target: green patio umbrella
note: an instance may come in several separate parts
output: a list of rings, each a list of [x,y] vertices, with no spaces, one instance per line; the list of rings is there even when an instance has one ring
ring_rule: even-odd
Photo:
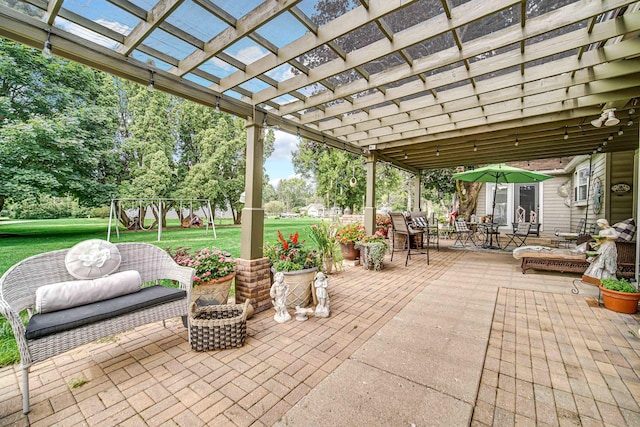
[[[492,211],[492,223],[494,219],[497,188],[497,184],[502,183],[527,183],[540,182],[552,178],[552,176],[505,165],[506,164],[494,164],[467,171],[454,174],[453,178],[457,180],[472,182],[476,182],[495,183]]]

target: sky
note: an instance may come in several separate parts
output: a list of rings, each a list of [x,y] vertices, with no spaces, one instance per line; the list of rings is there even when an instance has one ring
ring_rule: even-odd
[[[269,183],[275,187],[281,179],[288,179],[296,176],[291,162],[292,156],[291,152],[297,150],[298,146],[298,140],[296,136],[276,129],[275,134],[274,151],[270,157],[265,161],[265,168],[269,178]]]

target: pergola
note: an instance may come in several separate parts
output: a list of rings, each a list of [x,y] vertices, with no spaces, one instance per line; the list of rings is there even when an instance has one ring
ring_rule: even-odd
[[[243,212],[243,259],[261,258],[263,215],[261,204],[262,126],[272,126],[310,140],[364,156],[367,166],[366,224],[372,228],[375,215],[375,162],[384,161],[413,172],[440,167],[571,156],[588,153],[635,150],[639,147],[637,103],[640,94],[640,14],[638,2],[619,0],[352,0],[321,2],[314,0],[89,0],[3,0],[0,4],[0,35],[42,49],[49,39],[51,53],[248,119],[246,206]],[[322,14],[316,6],[327,6]],[[608,120],[611,113],[620,121]],[[603,120],[592,125],[605,112]]]

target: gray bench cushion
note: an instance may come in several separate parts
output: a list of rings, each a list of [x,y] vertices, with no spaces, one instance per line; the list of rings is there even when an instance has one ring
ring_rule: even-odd
[[[94,303],[53,312],[33,315],[27,326],[25,335],[27,339],[36,339],[85,325],[161,304],[186,298],[186,290],[157,286],[152,286],[142,289],[138,292]]]

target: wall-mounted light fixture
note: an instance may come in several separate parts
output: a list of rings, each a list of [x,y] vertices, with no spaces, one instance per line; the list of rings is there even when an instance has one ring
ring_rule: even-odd
[[[608,109],[603,111],[600,117],[591,121],[591,124],[595,127],[599,128],[603,125],[608,126],[615,126],[621,121],[615,117],[615,108],[611,108],[613,109]]]
[[[565,126],[565,130],[563,138],[565,139],[563,140],[567,140],[569,139],[568,130],[567,126]]]
[[[43,45],[42,56],[46,59],[50,59],[53,57],[52,50],[52,45],[50,40],[51,36],[51,30],[47,30],[47,38]]]
[[[439,145],[437,145],[436,152],[436,156],[439,156],[440,154],[439,149]]]
[[[153,70],[149,70],[150,74],[150,77],[149,82],[147,88],[149,92],[153,92],[154,90],[154,83],[155,85],[154,76],[154,72]]]
[[[215,110],[216,112],[220,112],[219,100],[219,96],[216,96],[216,101]]]
[[[516,134],[515,143],[514,141],[514,146],[516,146],[516,148],[519,144],[518,134]]]
[[[475,153],[478,149],[477,145],[476,144],[475,142],[473,146],[473,150]]]

